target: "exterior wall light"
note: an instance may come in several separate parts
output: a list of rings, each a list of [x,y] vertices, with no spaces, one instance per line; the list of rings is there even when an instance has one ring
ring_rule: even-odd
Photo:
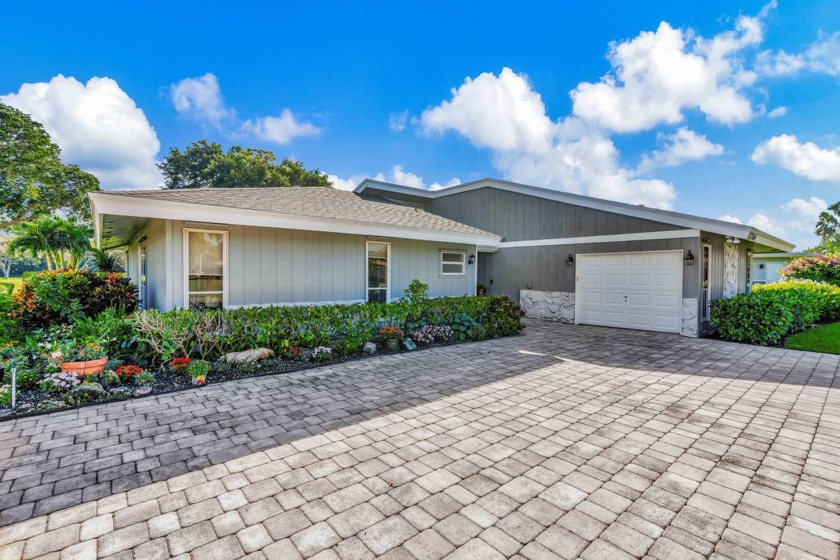
[[[468,264],[471,265],[475,263],[475,258],[476,258],[474,254],[471,254],[468,258]]]
[[[695,263],[695,258],[690,249],[688,251],[684,258],[684,262],[686,266],[691,266]]]
[[[574,258],[572,254],[569,254],[565,260],[567,266],[571,267],[574,263]]]
[[[737,245],[741,243],[741,240],[733,236],[731,236],[726,239],[726,243],[732,245]]]

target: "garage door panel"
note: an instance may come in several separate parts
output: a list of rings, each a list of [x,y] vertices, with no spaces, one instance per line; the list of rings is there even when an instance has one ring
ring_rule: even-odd
[[[579,296],[578,323],[679,333],[681,324],[682,276],[682,251],[654,251],[646,252],[587,255],[578,255],[577,264],[578,270],[576,290]]]

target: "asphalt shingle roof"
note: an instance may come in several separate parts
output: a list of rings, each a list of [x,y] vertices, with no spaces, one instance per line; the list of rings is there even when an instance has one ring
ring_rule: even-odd
[[[270,212],[281,214],[333,219],[356,222],[397,226],[476,235],[497,236],[493,234],[419,209],[381,200],[370,200],[352,192],[324,187],[306,187],[302,188],[230,188],[124,191],[112,191],[105,194],[172,202]]]

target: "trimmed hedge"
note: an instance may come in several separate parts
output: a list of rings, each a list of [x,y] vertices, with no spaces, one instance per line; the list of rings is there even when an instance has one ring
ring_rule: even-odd
[[[154,310],[143,311],[135,316],[135,327],[138,337],[153,352],[155,361],[166,362],[179,357],[193,357],[214,361],[226,353],[259,347],[269,348],[280,354],[293,347],[312,348],[322,346],[330,347],[340,355],[350,355],[360,352],[365,342],[376,339],[381,326],[393,326],[409,333],[428,325],[446,325],[452,328],[454,341],[475,340],[515,334],[523,328],[521,321],[523,315],[520,306],[505,296],[487,297],[464,296],[389,303],[298,307],[275,307],[216,310],[179,309],[166,312]]]
[[[840,288],[829,284],[805,280],[791,280],[785,282],[755,286],[751,294],[713,301],[711,321],[716,325],[721,338],[732,341],[763,345],[778,345],[786,336],[803,330],[816,322],[840,320]]]

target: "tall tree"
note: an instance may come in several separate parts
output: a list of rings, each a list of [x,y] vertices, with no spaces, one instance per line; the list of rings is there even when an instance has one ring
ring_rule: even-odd
[[[840,237],[840,201],[828,207],[827,210],[820,214],[816,225],[815,232],[822,239],[823,243],[831,241],[837,242]]]
[[[89,228],[80,226],[70,220],[60,218],[53,216],[48,216],[17,224],[12,230],[12,237],[8,244],[8,251],[13,255],[27,255],[33,258],[45,258],[48,270],[71,267],[77,269],[91,247],[90,240],[92,233]]]
[[[99,190],[98,180],[92,175],[83,171],[78,166],[62,164],[60,157],[60,149],[51,139],[41,124],[32,120],[30,116],[14,108],[0,104],[0,229],[5,229],[16,224],[61,210],[74,218],[85,218],[88,214],[87,192]]]
[[[307,170],[300,161],[283,159],[278,165],[276,155],[272,151],[232,146],[226,153],[218,143],[201,140],[188,145],[183,151],[172,147],[167,157],[158,165],[164,175],[165,187],[170,189],[193,188],[247,188],[251,187],[332,186],[326,174],[318,170]]]
[[[43,265],[40,259],[32,258],[26,256],[14,255],[9,251],[8,246],[12,236],[3,233],[0,237],[0,274],[7,279],[9,278],[13,269],[23,270],[20,269],[28,270],[42,267]]]

